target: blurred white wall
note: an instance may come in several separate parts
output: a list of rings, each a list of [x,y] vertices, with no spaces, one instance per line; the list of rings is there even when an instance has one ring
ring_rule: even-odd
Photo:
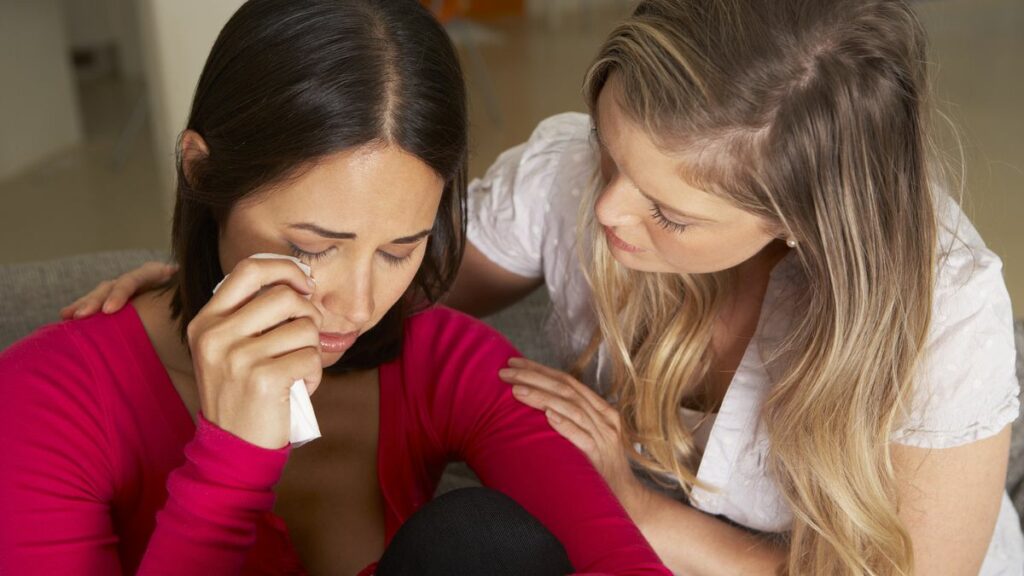
[[[153,130],[154,148],[165,198],[164,207],[169,215],[173,207],[174,160],[177,136],[184,128],[197,81],[210,49],[222,27],[244,0],[140,0],[139,12],[145,75],[149,93],[149,106]]]
[[[61,0],[2,0],[0,6],[0,117],[0,181],[81,141],[82,131],[68,51]]]
[[[141,40],[139,34],[138,9],[139,0],[63,0],[65,9],[65,19],[69,44],[72,49],[91,49],[116,46],[120,73],[127,78],[135,79],[142,76]]]

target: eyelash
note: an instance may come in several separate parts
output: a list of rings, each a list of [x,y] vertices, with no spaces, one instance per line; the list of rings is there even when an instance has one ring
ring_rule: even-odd
[[[312,263],[321,260],[331,253],[334,249],[333,247],[318,253],[314,253],[308,252],[289,242],[289,247],[294,256],[300,259]],[[377,254],[379,254],[389,266],[399,267],[411,259],[412,254],[400,258],[382,251]]]
[[[327,256],[334,248],[329,248],[321,252],[315,253],[308,252],[289,242],[289,247],[294,256],[302,260],[305,260],[311,262],[315,262],[320,260]]]
[[[658,205],[652,204],[650,212],[653,218],[659,226],[668,231],[678,233],[684,232],[689,226],[668,219],[662,212]],[[590,129],[591,137],[597,146],[599,151],[603,152],[604,148],[600,139],[600,135],[595,125]]]
[[[659,226],[668,231],[679,233],[684,232],[688,227],[688,226],[669,220],[662,212],[659,206],[652,204],[651,209],[651,215]]]
[[[388,265],[396,268],[400,267],[411,259],[412,253],[406,256],[402,257],[397,257],[393,255],[389,254],[385,252],[379,252],[380,255]]]

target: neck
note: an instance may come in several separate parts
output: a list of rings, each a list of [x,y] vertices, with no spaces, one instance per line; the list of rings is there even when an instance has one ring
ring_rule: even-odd
[[[181,341],[178,322],[171,317],[171,309],[170,305],[172,295],[171,291],[151,291],[143,294],[134,299],[133,304],[139,314],[152,343],[165,368],[170,372],[175,372],[192,378],[193,372],[192,361],[187,346]]]
[[[735,270],[737,277],[746,280],[756,278],[767,278],[778,263],[789,253],[790,249],[783,241],[775,240],[766,245],[761,251],[746,261],[738,265]]]
[[[733,318],[737,310],[743,310],[752,311],[754,320],[759,313],[760,307],[771,278],[772,271],[790,250],[782,241],[773,241],[766,246],[757,254],[734,268],[732,287],[730,296],[721,312],[722,318],[728,321]]]

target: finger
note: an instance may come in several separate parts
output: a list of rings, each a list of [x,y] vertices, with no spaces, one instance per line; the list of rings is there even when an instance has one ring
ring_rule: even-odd
[[[207,305],[211,312],[220,315],[224,315],[240,307],[250,300],[263,288],[274,285],[283,284],[304,295],[311,295],[316,284],[293,261],[278,259],[258,259],[248,258],[237,264]]]
[[[510,358],[508,364],[514,368],[527,369],[534,370],[551,378],[565,383],[584,395],[597,400],[604,401],[601,397],[588,387],[580,382],[569,374],[565,372],[525,358]]]
[[[561,379],[554,375],[554,377],[531,368],[508,368],[499,370],[499,376],[502,380],[514,384],[526,384],[534,388],[546,391],[550,393],[563,397],[573,397],[579,395],[574,389]]]
[[[534,370],[565,383],[586,399],[597,411],[608,415],[609,412],[617,414],[617,410],[601,396],[592,389],[566,373],[525,358],[511,358],[507,364],[517,369],[524,368]]]
[[[73,317],[77,319],[82,318],[94,314],[99,311],[113,284],[110,280],[102,282],[88,294],[79,299],[76,303]]]
[[[71,304],[61,310],[61,317],[66,319],[71,317],[80,318],[94,313],[102,308],[103,304],[107,299],[115,283],[109,279],[101,282],[88,293],[80,297]]]
[[[164,284],[177,270],[177,265],[160,262],[150,261],[116,279],[110,292],[103,306],[103,312],[108,313],[116,312],[135,295],[143,291]]]
[[[85,297],[80,297],[71,304],[65,307],[60,310],[60,317],[65,320],[75,317],[75,312],[81,307],[83,302],[85,301]]]
[[[596,466],[597,462],[597,444],[593,436],[586,430],[582,428],[571,420],[563,418],[561,415],[554,411],[547,411],[545,414],[549,423],[553,429],[574,445],[586,455],[591,464]]]
[[[588,430],[594,438],[604,442],[618,442],[621,435],[618,412],[613,409],[611,415],[602,413],[578,396],[565,397],[521,383],[513,385],[513,395],[520,401],[529,406],[542,411],[548,411],[553,410],[576,422],[579,426]],[[586,417],[577,416],[577,412],[582,412]],[[566,408],[569,404],[574,408]]]
[[[279,357],[304,348],[313,348],[319,351],[320,346],[319,331],[317,327],[310,318],[304,317],[286,322],[258,337],[247,339],[237,346],[236,351],[242,358],[262,359]]]
[[[122,278],[131,277],[138,286],[151,287],[164,281],[177,270],[176,265],[162,262],[152,261],[145,263],[140,267],[122,276]]]
[[[102,310],[104,313],[111,314],[121,309],[127,302],[131,298],[142,290],[143,284],[136,276],[126,275],[117,279],[107,295],[105,300],[102,305]]]
[[[287,321],[298,318],[309,318],[318,329],[322,325],[323,315],[311,302],[288,286],[276,285],[264,291],[226,319],[227,329],[244,336],[257,336]]]
[[[320,350],[306,347],[272,359],[268,359],[254,367],[254,381],[258,387],[259,394],[272,399],[283,398],[287,399],[290,394],[290,388],[296,380],[304,380],[308,386],[311,382],[315,391],[322,378],[322,368]]]
[[[590,406],[580,399],[570,399],[552,393],[522,385],[515,385],[513,389],[513,395],[523,403],[546,413],[553,411],[562,417],[571,421],[581,428],[597,434],[598,421],[591,413]]]
[[[310,319],[319,329],[323,321],[322,315],[315,306],[288,286],[279,285],[270,288],[236,312],[226,317],[218,317],[205,306],[189,323],[186,331],[188,343],[193,355],[204,359],[205,363],[216,362],[238,346],[244,340],[257,337],[291,320],[304,317]]]

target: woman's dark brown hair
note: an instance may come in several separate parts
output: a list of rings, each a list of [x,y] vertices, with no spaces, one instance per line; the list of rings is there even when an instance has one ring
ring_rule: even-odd
[[[418,306],[434,302],[451,286],[464,246],[467,149],[466,91],[457,57],[448,36],[432,15],[415,0],[248,0],[222,29],[209,55],[197,86],[187,126],[205,140],[209,153],[189,163],[187,177],[181,153],[178,158],[177,195],[173,226],[173,254],[181,270],[167,287],[173,291],[172,312],[184,337],[187,325],[209,299],[216,283],[224,276],[218,257],[218,235],[227,215],[238,202],[286,180],[323,157],[344,150],[376,143],[395,145],[423,161],[445,180],[445,188],[423,263],[406,294],[373,329],[364,334],[333,369],[346,370],[377,366],[400,353],[404,317]]]

